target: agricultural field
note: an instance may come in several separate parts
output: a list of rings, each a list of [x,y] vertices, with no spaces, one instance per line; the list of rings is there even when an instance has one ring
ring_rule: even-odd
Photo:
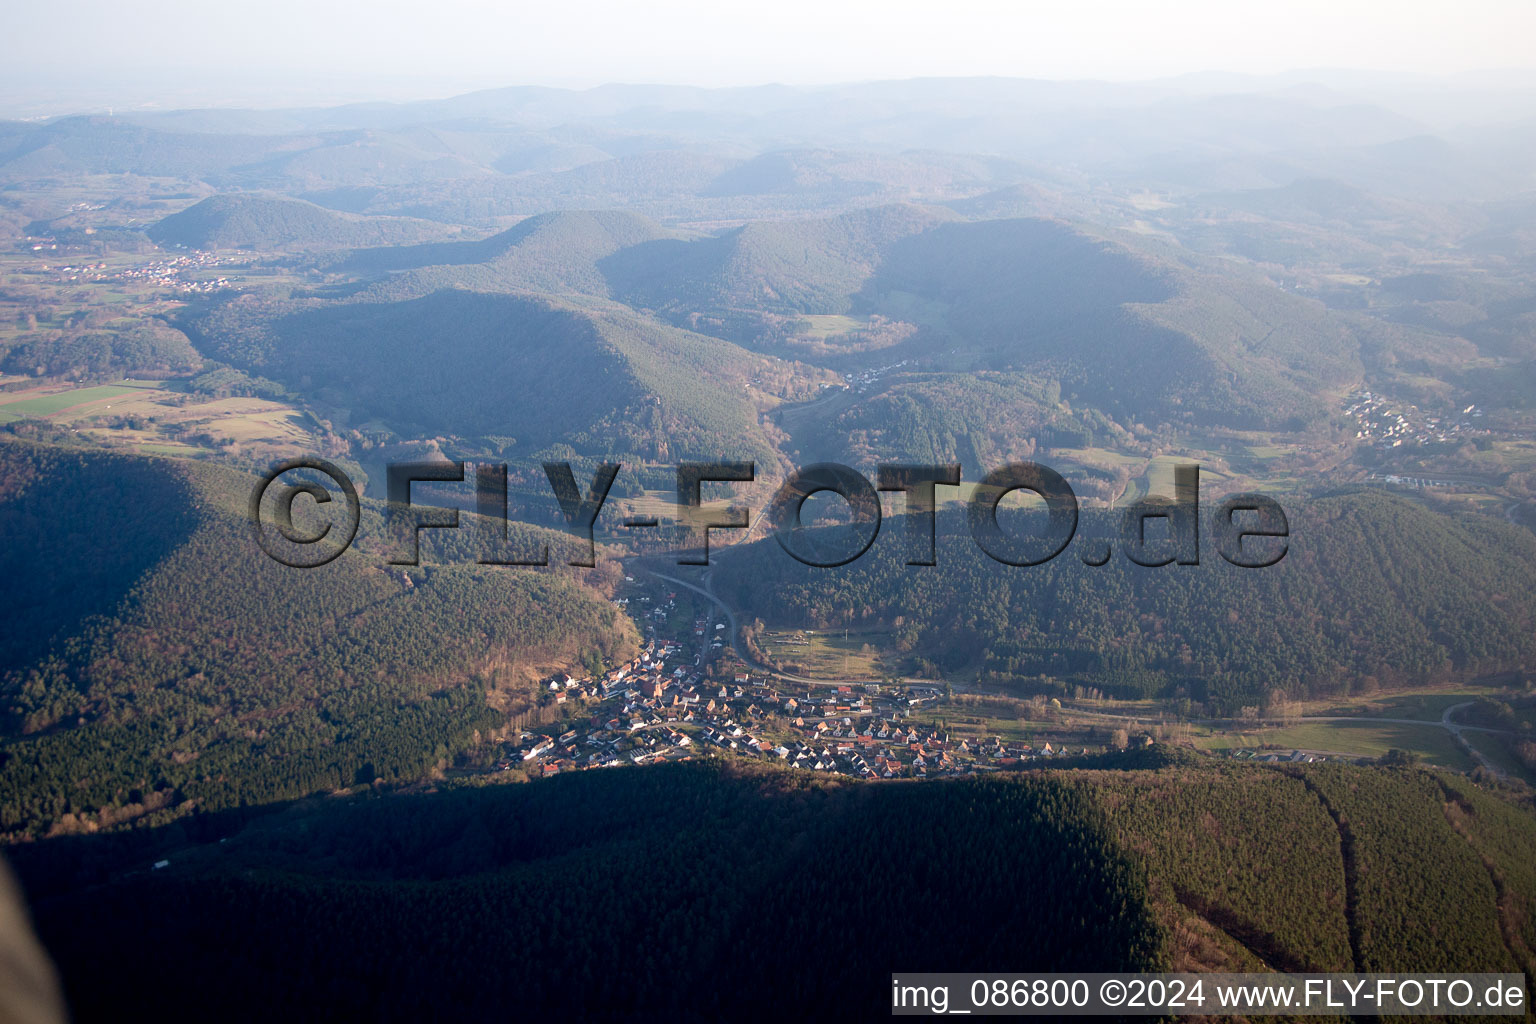
[[[1142,456],[1124,453],[1102,447],[1086,448],[1063,448],[1050,448],[1046,459],[1047,463],[1054,460],[1078,462],[1085,465],[1103,468],[1114,468],[1120,466],[1138,468],[1144,466],[1147,460]]]
[[[646,516],[666,519],[676,515],[676,496],[674,492],[658,490],[648,490],[636,497],[622,500],[622,505],[628,513],[638,516]]]
[[[1358,715],[1364,718],[1396,718],[1438,722],[1447,708],[1496,692],[1497,688],[1464,686],[1449,690],[1428,689],[1390,692],[1373,697],[1310,702],[1298,705],[1303,715],[1322,715],[1329,716]]]
[[[1193,450],[1149,457],[1100,447],[1090,448],[1052,448],[1040,459],[1073,483],[1072,464],[1103,472],[1125,471],[1128,475],[1125,489],[1115,503],[1125,506],[1149,495],[1172,498],[1174,491],[1173,474],[1175,466],[1193,464],[1200,466],[1202,488],[1215,484],[1222,485],[1222,490],[1231,490],[1235,484],[1249,485],[1248,479],[1213,465],[1218,460],[1211,451]]]
[[[1415,725],[1363,720],[1344,722],[1307,722],[1281,727],[1215,731],[1194,741],[1202,749],[1221,751],[1267,747],[1378,758],[1394,748],[1417,755],[1426,762],[1458,771],[1470,771],[1477,765],[1456,743],[1450,732],[1436,725]]]
[[[113,400],[129,396],[141,400],[146,397],[146,392],[154,392],[160,385],[150,382],[125,381],[119,384],[74,388],[63,386],[44,386],[0,395],[0,422],[9,422],[23,418],[58,419],[66,422],[94,411],[111,409]],[[120,408],[128,403],[119,403]]]
[[[42,419],[110,446],[152,454],[194,456],[220,447],[234,454],[268,455],[316,448],[318,425],[307,414],[288,404],[252,397],[214,398],[190,394],[184,381],[154,381],[126,379],[118,383],[83,387],[52,385],[0,394],[0,424],[25,419]]]

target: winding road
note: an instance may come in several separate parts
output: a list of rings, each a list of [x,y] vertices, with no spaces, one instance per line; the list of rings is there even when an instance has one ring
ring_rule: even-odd
[[[863,679],[843,678],[832,680],[805,677],[782,671],[764,663],[751,656],[743,643],[736,613],[710,589],[710,572],[706,571],[701,577],[702,586],[647,568],[640,568],[643,572],[694,592],[706,598],[723,613],[728,623],[733,651],[748,666],[778,678],[812,686],[862,685],[868,683],[886,684],[891,680],[874,678]],[[901,676],[894,681],[900,684],[944,688],[947,684],[954,692],[973,692],[963,684],[915,676]]]
[[[681,579],[652,570],[643,570],[655,577],[685,588],[706,598],[723,612],[728,624],[733,652],[747,665],[780,678],[809,685],[824,686],[846,685],[850,683],[877,682],[881,680],[846,680],[832,681],[808,678],[784,672],[763,663],[752,657],[745,647],[735,612],[709,589],[710,574],[706,571],[701,578],[705,586],[699,586]]]
[[[1460,748],[1467,752],[1476,762],[1499,778],[1507,778],[1507,772],[1492,763],[1478,748],[1469,743],[1462,734],[1469,731],[1500,735],[1515,735],[1508,730],[1466,725],[1454,721],[1453,715],[1475,702],[1466,701],[1445,708],[1439,720],[1394,718],[1367,716],[1303,716],[1292,719],[1235,719],[1229,718],[1177,719],[1197,724],[1220,726],[1239,724],[1274,726],[1307,722],[1360,722],[1437,727],[1446,728]],[[779,678],[810,686],[832,686],[883,681],[846,679],[833,681],[800,676],[778,670],[752,657],[745,647],[735,611],[716,595],[710,586],[710,571],[701,575],[702,586],[650,569],[644,569],[648,574],[701,595],[720,610],[728,623],[733,651],[746,665]],[[1158,721],[1162,715],[1129,715],[1091,710],[1064,702],[1064,709],[1080,716],[1134,722]],[[916,685],[943,686],[944,681],[902,676],[897,682]],[[962,685],[950,684],[956,692],[968,692]],[[1321,752],[1356,756],[1346,752]]]

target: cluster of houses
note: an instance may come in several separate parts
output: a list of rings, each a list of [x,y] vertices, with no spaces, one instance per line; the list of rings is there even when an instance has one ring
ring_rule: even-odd
[[[689,759],[704,751],[775,761],[802,769],[858,778],[922,777],[991,769],[1069,754],[1057,746],[954,739],[941,728],[908,720],[914,710],[943,699],[935,688],[850,684],[786,691],[774,680],[739,672],[728,682],[708,679],[700,663],[716,641],[705,619],[693,624],[700,653],[689,658],[683,642],[651,640],[637,657],[592,679],[558,673],[543,683],[555,703],[580,703],[591,713],[585,720],[569,714],[558,737],[524,732],[514,750],[497,762],[500,769],[518,767],[535,776],[605,767]]]
[[[1416,489],[1437,488],[1452,488],[1458,486],[1453,482],[1444,480],[1396,474],[1372,474],[1371,479],[1380,480],[1390,485]]]
[[[1245,749],[1231,751],[1229,756],[1236,760],[1244,760],[1262,763],[1326,763],[1330,758],[1324,755],[1295,750],[1287,752],[1283,751],[1269,751]]]
[[[1467,406],[1458,417],[1425,417],[1420,424],[1411,422],[1405,408],[1367,390],[1358,390],[1347,397],[1345,414],[1355,419],[1357,426],[1356,440],[1373,441],[1379,449],[1397,448],[1407,441],[1422,443],[1451,441],[1471,436],[1478,429],[1474,421],[1484,414],[1474,405]]]
[[[863,370],[848,376],[850,387],[859,394],[867,393],[883,376],[907,366],[911,360],[903,360],[899,362]]]
[[[226,277],[205,278],[185,276],[192,272],[202,272],[211,267],[235,262],[238,257],[228,255],[220,256],[208,251],[198,250],[189,253],[153,259],[147,262],[109,272],[105,262],[76,265],[41,266],[41,270],[57,274],[60,282],[93,281],[132,282],[153,285],[185,294],[200,294],[213,292],[231,286]]]

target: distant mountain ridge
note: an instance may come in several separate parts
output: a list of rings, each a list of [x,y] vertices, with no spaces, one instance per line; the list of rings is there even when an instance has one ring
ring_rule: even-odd
[[[335,212],[298,199],[237,194],[211,196],[150,226],[145,232],[156,244],[197,249],[303,250],[347,248],[408,243],[451,234],[451,228],[427,221],[395,217],[363,217]]]

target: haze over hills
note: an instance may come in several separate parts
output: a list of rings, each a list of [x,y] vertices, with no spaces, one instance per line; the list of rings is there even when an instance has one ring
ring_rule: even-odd
[[[751,223],[710,238],[691,242],[659,241],[612,255],[601,264],[619,297],[630,304],[676,318],[743,311],[777,314],[850,312],[855,292],[867,281],[892,245],[907,237],[927,231],[946,220],[944,214],[909,205],[891,205],[845,214],[835,218]]]
[[[1090,176],[1192,190],[1284,186],[1297,177],[1338,177],[1393,195],[1485,201],[1529,187],[1533,152],[1509,141],[1529,134],[1532,111],[1508,114],[1507,127],[1468,129],[1422,113],[1407,99],[1401,114],[1341,87],[1307,90],[1237,82],[1205,94],[1195,82],[1141,86],[972,79],[869,83],[851,86],[717,90],[614,86],[584,92],[509,89],[435,102],[270,112],[213,111],[63,119],[39,125],[12,123],[5,130],[0,179],[14,181],[61,173],[173,176],[192,171],[213,186],[297,191],[356,212],[398,212],[475,223],[541,206],[608,206],[620,198],[657,211],[684,198],[721,209],[755,199],[794,208],[988,190],[1029,181],[1060,185]]]
[[[588,440],[624,422],[622,450],[657,458],[660,425],[720,424],[721,451],[742,442],[759,459],[770,449],[750,420],[703,408],[696,393],[651,423],[634,391],[588,388],[529,420],[496,420],[494,393],[473,394],[507,375],[562,380],[582,318],[623,328],[607,335],[631,353],[678,351],[699,333],[828,369],[844,369],[872,356],[919,371],[1020,373],[1056,387],[1049,407],[1037,408],[1039,388],[993,417],[1032,438],[1061,416],[1061,394],[1128,424],[1131,417],[1294,429],[1326,420],[1332,402],[1364,372],[1351,327],[1316,304],[1286,294],[1263,279],[1180,258],[1165,246],[1109,242],[1057,221],[1023,219],[959,222],[945,210],[899,204],[811,220],[758,222],[702,238],[680,239],[647,219],[618,211],[544,213],[482,240],[359,250],[326,268],[357,283],[345,297],[251,296],[205,306],[185,321],[219,358],[295,388],[306,377],[355,423],[378,418],[396,431],[525,437],[535,451],[564,437],[582,451],[597,451]],[[797,371],[724,344],[710,356],[647,358],[631,378],[655,395],[688,393],[679,376],[687,363],[740,385],[766,377],[788,381]],[[929,433],[930,383],[897,374],[875,400],[888,413],[915,395],[908,419],[886,420],[884,431]],[[436,383],[403,353],[390,358],[403,325],[420,352],[452,335],[463,358],[480,360],[478,381],[449,379],[469,368],[435,361]],[[538,303],[489,300],[487,294],[559,296],[567,331],[545,336]],[[538,342],[497,343],[491,371],[473,339],[501,321],[499,338],[540,337]],[[805,336],[807,316],[845,319],[818,343]],[[804,446],[844,426],[804,426]],[[805,372],[785,395],[829,379]],[[921,452],[897,445],[886,454],[909,459]],[[592,305],[588,296],[616,300],[630,307]],[[446,401],[453,417],[424,413]],[[359,375],[391,375],[358,388]],[[952,445],[929,450],[954,458]],[[446,395],[468,386],[463,402]]]
[[[532,216],[509,229],[478,241],[366,249],[355,253],[332,269],[363,275],[391,272],[390,279],[367,290],[367,294],[393,299],[401,295],[424,294],[446,287],[459,287],[482,291],[530,291],[557,294],[609,295],[611,291],[598,262],[621,250],[675,236],[663,227],[639,215],[618,211],[562,211]]]
[[[214,195],[155,224],[144,232],[159,246],[179,246],[185,249],[352,249],[363,246],[391,246],[449,234],[440,224],[384,216],[368,218],[337,213],[303,201],[235,195]]]
[[[237,195],[215,195],[153,225],[145,233],[158,245],[197,249],[303,250],[401,244],[449,234],[442,225],[402,218],[366,218],[336,213],[300,200]]]
[[[524,1012],[591,1019],[863,1016],[886,1005],[891,970],[1536,971],[1536,809],[1536,602],[1536,92],[1493,85],[1322,73],[1270,79],[1212,75],[1134,84],[969,78],[750,88],[498,89],[431,102],[71,116],[0,127],[0,826],[81,1020],[116,1019],[126,1004],[158,1017],[456,1019]],[[959,464],[960,484],[937,487],[937,565],[909,564],[907,497],[881,494],[885,524],[869,551],[837,568],[802,565],[776,539],[767,501],[795,468],[830,460],[875,481],[882,464]],[[1076,540],[1047,565],[1007,566],[983,553],[964,522],[984,473],[1026,460],[1056,469],[1079,497]],[[1126,509],[1170,497],[1186,466],[1200,467],[1200,565],[1132,565]],[[1286,557],[1263,569],[1231,566],[1215,549],[1224,499],[1284,509]],[[750,461],[699,483],[699,500],[745,527],[712,530],[708,567],[681,561],[680,462]],[[340,538],[346,487],[363,492],[356,541],[320,569],[280,565],[257,541]],[[592,527],[597,567],[573,567],[566,468],[587,495],[599,462],[620,464]],[[447,466],[407,491],[409,509],[381,502],[389,465]],[[1005,535],[1036,533],[1031,497],[1015,490],[999,503]],[[847,503],[819,492],[803,504],[812,538],[847,516]],[[324,464],[284,474],[251,509],[264,475],[299,457]],[[458,529],[411,526],[430,505],[453,509]]]

